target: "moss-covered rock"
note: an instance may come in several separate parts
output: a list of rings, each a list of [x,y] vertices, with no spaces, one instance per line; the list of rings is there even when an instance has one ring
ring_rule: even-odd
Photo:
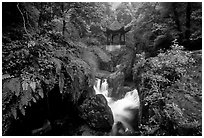
[[[93,96],[85,100],[81,106],[80,107],[80,114],[81,118],[83,118],[90,128],[94,129],[95,130],[105,131],[107,132],[111,130],[113,123],[114,122],[112,113],[111,109],[108,105],[106,100],[104,96],[100,94]]]

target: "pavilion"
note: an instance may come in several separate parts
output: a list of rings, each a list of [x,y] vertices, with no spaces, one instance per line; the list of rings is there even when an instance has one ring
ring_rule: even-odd
[[[106,49],[110,51],[114,50],[112,49],[117,49],[121,47],[121,46],[126,44],[125,34],[131,30],[132,26],[132,22],[125,26],[122,24],[118,22],[117,18],[115,18],[115,20],[111,25],[107,26],[105,30],[104,31],[105,35],[106,33],[107,40],[107,44]]]
[[[115,21],[109,26],[107,26],[105,31],[103,32],[106,34],[107,40],[107,45],[112,45],[116,44],[125,45],[125,34],[130,31],[132,26],[131,26],[129,22],[129,24],[125,26],[122,24],[118,22],[117,18],[115,18]],[[115,35],[116,37],[119,36],[119,42],[115,42],[114,39]]]

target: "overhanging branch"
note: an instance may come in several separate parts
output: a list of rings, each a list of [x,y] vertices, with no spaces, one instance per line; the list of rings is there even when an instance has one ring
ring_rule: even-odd
[[[32,40],[31,37],[32,37],[28,32],[26,28],[26,25],[24,16],[22,12],[19,7],[19,3],[18,2],[17,7],[22,16],[23,21],[24,29],[30,40]]]

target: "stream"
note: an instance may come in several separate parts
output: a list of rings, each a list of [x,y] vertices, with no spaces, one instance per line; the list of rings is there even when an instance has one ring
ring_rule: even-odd
[[[108,105],[111,109],[113,114],[114,123],[112,129],[112,135],[118,135],[119,133],[124,134],[122,133],[127,133],[128,131],[133,132],[136,130],[134,129],[138,127],[136,126],[135,128],[133,124],[136,123],[133,121],[137,118],[138,120],[138,113],[140,106],[140,101],[138,93],[139,92],[135,89],[126,93],[124,97],[120,99],[116,100],[112,99],[114,98],[110,96],[109,92],[107,79],[102,79],[96,78],[96,82],[94,86],[95,94],[102,94],[106,99],[108,103]]]

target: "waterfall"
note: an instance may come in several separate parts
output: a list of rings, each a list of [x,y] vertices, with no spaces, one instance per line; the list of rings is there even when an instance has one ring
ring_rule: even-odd
[[[108,97],[108,86],[107,79],[104,79],[101,85],[101,92],[104,93],[105,97]]]
[[[138,92],[135,88],[133,91],[127,92],[124,98],[120,99],[116,101],[113,100],[111,96],[110,98],[108,95],[108,86],[107,79],[102,80],[100,79],[96,78],[96,82],[94,86],[95,94],[103,94],[106,99],[108,103],[108,105],[111,109],[113,113],[114,123],[113,128],[120,122],[123,124],[127,131],[128,130],[134,131],[134,130],[131,124],[135,117],[135,110],[139,109],[140,103]],[[102,81],[102,84],[101,82]]]
[[[94,86],[95,94],[100,94],[104,95],[105,98],[107,98],[108,94],[108,86],[107,79],[102,80],[104,82],[101,83],[101,79],[96,78],[96,82]]]
[[[96,77],[96,81],[94,85],[95,94],[101,94],[100,88],[101,80],[97,78]]]

